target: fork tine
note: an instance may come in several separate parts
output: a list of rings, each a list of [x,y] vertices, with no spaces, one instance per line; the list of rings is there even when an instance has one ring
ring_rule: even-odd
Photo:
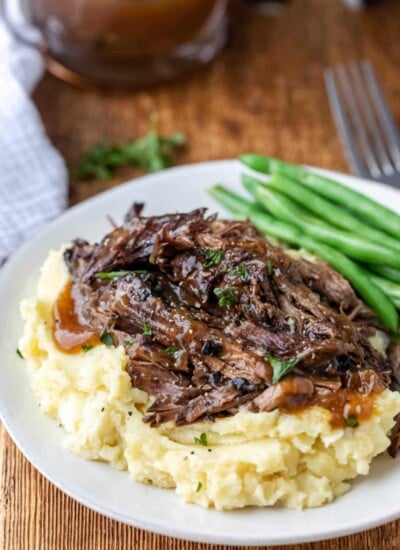
[[[324,73],[326,87],[331,108],[336,125],[343,144],[345,153],[353,172],[362,177],[368,177],[368,172],[358,152],[352,135],[352,131],[345,112],[339,97],[337,86],[336,86],[334,73],[332,69],[327,69]]]
[[[363,75],[360,66],[356,63],[352,63],[349,68],[352,77],[354,89],[355,89],[359,99],[360,109],[368,127],[369,134],[372,141],[380,163],[380,167],[383,173],[387,176],[394,174],[394,169],[384,146],[385,140],[374,112],[374,107],[369,96],[368,95],[365,90],[365,84],[363,81]]]
[[[366,82],[368,83],[370,92],[376,106],[376,109],[382,123],[383,128],[385,132],[390,153],[397,170],[400,170],[400,139],[398,130],[385,100],[371,65],[368,60],[362,60],[362,68]]]
[[[377,162],[370,144],[368,134],[357,104],[350,81],[350,77],[344,65],[340,65],[337,69],[338,76],[341,86],[344,98],[349,108],[349,115],[352,121],[356,136],[360,145],[364,159],[370,174],[373,178],[377,178],[381,175],[381,171],[378,166]]]

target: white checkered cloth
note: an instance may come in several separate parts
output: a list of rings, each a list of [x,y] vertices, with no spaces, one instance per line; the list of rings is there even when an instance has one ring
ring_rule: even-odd
[[[15,249],[25,240],[32,236],[39,228],[59,214],[66,207],[67,183],[67,171],[63,159],[51,144],[47,137],[38,113],[29,96],[44,70],[42,58],[38,52],[18,42],[9,34],[0,18],[0,266]]]

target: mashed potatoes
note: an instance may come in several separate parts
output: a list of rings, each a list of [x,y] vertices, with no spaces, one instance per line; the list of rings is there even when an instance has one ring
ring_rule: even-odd
[[[346,492],[350,486],[345,481],[368,473],[371,460],[389,446],[388,433],[394,423],[393,418],[400,410],[400,395],[387,390],[377,396],[372,417],[357,428],[333,429],[329,422],[329,412],[316,406],[296,415],[283,414],[278,411],[263,413],[251,413],[244,410],[232,417],[180,427],[170,422],[154,429],[142,422],[142,415],[148,403],[147,394],[132,387],[126,368],[127,358],[122,347],[112,348],[101,345],[80,354],[66,354],[59,351],[52,338],[52,308],[54,301],[69,277],[60,252],[51,252],[43,267],[36,297],[22,303],[22,315],[26,323],[20,349],[28,364],[33,388],[43,411],[58,420],[66,431],[65,445],[73,452],[87,459],[105,461],[122,470],[127,470],[135,480],[173,489],[187,502],[224,509],[238,508],[250,505],[267,506],[276,504],[294,508],[319,506]],[[195,438],[202,441],[204,445],[195,442]]]

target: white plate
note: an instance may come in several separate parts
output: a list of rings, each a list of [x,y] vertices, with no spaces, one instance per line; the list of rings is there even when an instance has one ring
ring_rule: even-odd
[[[0,348],[2,355],[2,365],[0,371],[0,397],[1,417],[15,443],[34,466],[60,489],[83,504],[109,517],[141,528],[176,537],[205,542],[244,545],[270,545],[312,541],[335,537],[371,528],[400,517],[400,463],[386,456],[379,457],[374,463],[370,476],[356,479],[350,492],[327,506],[302,512],[282,509],[248,509],[232,512],[221,512],[184,504],[174,492],[140,484],[130,480],[127,473],[120,472],[105,464],[86,461],[71,454],[62,447],[63,431],[38,408],[30,388],[24,362],[16,354],[17,341],[22,331],[22,323],[19,316],[19,302],[34,292],[39,269],[49,250],[78,236],[94,241],[111,229],[105,217],[108,213],[119,222],[133,201],[146,202],[145,214],[150,215],[189,210],[199,206],[208,206],[212,211],[220,210],[205,190],[217,181],[239,190],[239,164],[235,161],[220,161],[181,167],[138,179],[88,200],[69,210],[16,253],[0,272],[0,309],[1,315]],[[400,193],[385,186],[335,174],[336,178],[400,212]]]

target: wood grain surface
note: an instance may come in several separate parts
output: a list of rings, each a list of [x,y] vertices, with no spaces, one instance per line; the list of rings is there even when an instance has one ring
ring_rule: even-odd
[[[231,157],[245,151],[265,152],[296,162],[303,162],[345,172],[347,167],[330,114],[323,83],[323,69],[330,65],[367,57],[372,61],[396,118],[400,122],[400,0],[383,0],[367,11],[360,13],[348,11],[339,0],[292,0],[278,15],[267,16],[246,9],[237,2],[232,5],[231,39],[228,46],[208,70],[172,84],[143,91],[113,92],[75,89],[47,75],[37,88],[34,97],[50,138],[72,168],[82,152],[101,139],[116,143],[143,135],[147,131],[150,114],[158,113],[161,132],[185,131],[188,145],[177,161],[183,163]],[[10,550],[162,549],[175,550],[216,550],[224,547],[180,541],[135,529],[105,518],[80,505],[62,493],[40,475],[25,459],[2,428],[0,439],[1,498],[0,513],[0,548]],[[400,522],[393,523],[361,534],[324,542],[291,546],[297,550],[325,550],[400,549]],[[133,168],[118,172],[118,178],[109,183],[93,182],[87,183],[70,181],[70,203],[75,203],[138,174]]]

